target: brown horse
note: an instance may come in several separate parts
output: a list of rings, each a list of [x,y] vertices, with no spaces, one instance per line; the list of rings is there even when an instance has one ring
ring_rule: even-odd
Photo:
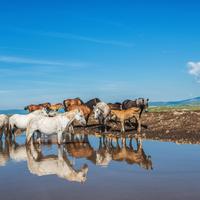
[[[49,108],[50,110],[57,111],[60,109],[64,108],[63,105],[64,104],[58,103],[56,104],[51,104],[51,106]]]
[[[36,105],[32,104],[25,107],[24,110],[29,110],[27,111],[31,112],[45,108],[49,109],[48,108],[52,105],[51,104],[47,102],[48,103],[44,103]]]
[[[106,104],[110,107],[111,110],[122,110],[122,104],[118,102],[114,103],[110,103]]]
[[[44,107],[42,108],[49,108],[51,105],[51,103],[47,102],[43,103],[37,105],[42,106]]]
[[[137,122],[137,131],[140,132],[141,130],[140,113],[141,112],[140,108],[130,108],[126,110],[111,110],[111,119],[117,121],[117,120],[120,121],[121,125],[121,131],[124,132],[125,132],[125,121],[127,120],[131,120],[129,119],[135,118]]]
[[[81,105],[85,103],[79,98],[74,98],[76,99],[67,99],[63,101],[64,110],[67,111],[68,111],[68,107],[76,105]]]
[[[87,125],[89,117],[92,112],[92,110],[87,106],[83,104],[81,105],[73,105],[68,107],[68,111],[74,110],[77,109],[81,110],[83,113],[86,121],[86,125]]]

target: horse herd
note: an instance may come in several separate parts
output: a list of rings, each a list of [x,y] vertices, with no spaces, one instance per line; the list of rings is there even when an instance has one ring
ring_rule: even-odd
[[[141,133],[141,118],[143,111],[147,111],[149,99],[140,98],[133,100],[126,100],[121,103],[106,103],[97,98],[92,99],[85,103],[79,98],[72,99],[67,99],[63,101],[63,104],[60,103],[56,104],[45,103],[36,105],[27,105],[24,109],[29,111],[29,113],[24,115],[20,114],[15,114],[9,117],[5,115],[0,115],[0,130],[1,128],[0,140],[4,131],[5,136],[11,138],[16,135],[15,133],[17,129],[26,130],[26,142],[28,143],[35,134],[33,133],[37,133],[37,139],[40,143],[41,134],[48,135],[57,134],[58,145],[63,142],[63,135],[68,134],[75,133],[73,128],[75,119],[81,126],[87,126],[90,117],[93,116],[96,121],[97,119],[101,128],[100,131],[107,132],[107,123],[109,122],[116,123],[120,122],[121,128],[121,132],[125,132],[125,124],[127,121],[130,125],[133,118],[136,120],[136,127],[138,132]],[[64,109],[65,113],[58,112],[60,109]]]

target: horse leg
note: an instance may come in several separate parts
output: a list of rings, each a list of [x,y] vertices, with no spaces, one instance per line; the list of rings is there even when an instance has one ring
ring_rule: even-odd
[[[58,145],[60,145],[62,141],[62,133],[64,132],[60,131],[57,133]]]
[[[132,138],[130,138],[129,145],[130,148],[133,149],[132,140]]]
[[[41,134],[38,130],[36,133],[37,134],[36,139],[36,140],[40,145],[41,143]]]
[[[100,133],[102,130],[102,120],[101,116],[98,118],[100,127]]]
[[[88,125],[89,115],[85,118],[86,120],[86,127]]]
[[[8,122],[5,126],[4,130],[4,134],[6,139],[8,138],[8,135],[10,137],[9,125]]]
[[[0,128],[0,141],[2,138],[3,132],[3,128],[4,127]]]
[[[123,119],[121,122],[121,132],[125,132],[125,125]]]
[[[135,117],[137,121],[137,130],[139,134],[141,131],[141,122],[140,117],[136,116],[138,117]]]
[[[58,149],[58,160],[62,161],[63,160],[63,156],[64,150],[63,148],[59,146]]]
[[[29,128],[31,127],[27,127],[26,134],[26,143],[28,144],[32,136],[35,131],[36,130]]]
[[[104,126],[104,132],[107,133],[107,118],[108,117],[104,118],[103,122]]]
[[[14,125],[9,123],[9,139],[13,140],[12,139],[13,133]]]

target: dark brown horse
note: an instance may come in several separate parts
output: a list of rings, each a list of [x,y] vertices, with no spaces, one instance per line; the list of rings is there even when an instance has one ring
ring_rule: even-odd
[[[87,105],[92,111],[93,109],[93,107],[97,105],[96,104],[100,102],[101,100],[99,98],[95,98],[93,99],[92,99],[86,102],[85,105]]]
[[[143,111],[147,111],[148,107],[148,105],[149,99],[139,98],[138,99],[132,100],[126,99],[128,100],[123,101],[122,105],[122,109],[126,109],[124,110],[135,107],[137,108],[140,108],[141,110],[140,117]]]
[[[32,104],[25,107],[24,110],[28,110],[30,112],[34,112],[32,111],[43,109],[44,108],[49,109],[51,105],[51,104],[47,102],[48,103],[44,103],[36,105]]]
[[[111,110],[122,110],[122,104],[118,102],[114,103],[108,103],[108,107],[109,106]]]
[[[76,105],[81,105],[85,103],[79,98],[75,98],[73,99],[67,99],[63,101],[64,110],[67,111],[68,111],[68,107]]]

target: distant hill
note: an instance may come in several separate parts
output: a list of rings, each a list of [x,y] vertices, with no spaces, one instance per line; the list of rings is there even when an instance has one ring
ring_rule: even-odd
[[[150,102],[150,106],[180,106],[189,105],[193,106],[198,105],[200,106],[200,97],[196,97],[194,98],[183,100],[176,101],[162,102]]]

